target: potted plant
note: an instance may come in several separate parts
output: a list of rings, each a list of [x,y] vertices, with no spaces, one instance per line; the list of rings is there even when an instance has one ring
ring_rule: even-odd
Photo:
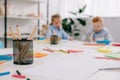
[[[62,20],[62,24],[63,28],[67,33],[72,34],[73,33],[72,26],[75,27],[76,27],[76,22],[83,26],[87,25],[86,24],[86,20],[79,17],[80,18],[74,18],[76,19],[70,18],[66,18]],[[87,5],[85,5],[81,8],[79,8],[79,10],[75,12],[68,11],[70,12],[68,13],[70,13],[76,16],[78,15],[82,15],[80,14],[84,13],[85,9],[86,9]],[[73,35],[77,36],[80,34],[77,33]]]

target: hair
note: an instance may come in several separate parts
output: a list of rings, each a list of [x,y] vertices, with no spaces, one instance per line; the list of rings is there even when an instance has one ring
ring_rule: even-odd
[[[103,23],[103,19],[102,18],[97,16],[98,17],[94,17],[92,20],[93,24],[94,23],[98,22]]]
[[[53,22],[55,18],[60,18],[62,17],[58,14],[56,14],[52,16],[51,21],[52,21],[51,24],[49,25],[52,25],[52,22]]]

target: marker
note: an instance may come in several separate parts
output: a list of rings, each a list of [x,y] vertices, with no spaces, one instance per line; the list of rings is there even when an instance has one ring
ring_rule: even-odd
[[[115,67],[117,68],[102,68],[98,70],[120,70],[120,67]]]
[[[30,78],[25,79],[28,80],[30,80]]]
[[[25,79],[26,77],[27,76],[17,75],[12,75],[12,77],[16,78]]]
[[[112,58],[100,57],[94,57],[97,59],[101,59],[112,60],[120,60],[120,58]]]
[[[84,52],[81,50],[66,50],[69,52],[75,53],[80,52]]]
[[[69,52],[61,49],[58,51],[65,53],[69,53]]]
[[[48,49],[42,49],[49,52],[54,52],[54,50]]]
[[[1,74],[0,72],[0,76],[10,75],[9,74],[11,73],[9,72],[2,72]]]
[[[16,72],[18,75],[22,75],[21,74],[17,69]]]

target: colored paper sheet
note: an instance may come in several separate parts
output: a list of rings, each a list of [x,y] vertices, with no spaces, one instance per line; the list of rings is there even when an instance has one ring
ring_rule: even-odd
[[[0,61],[0,64],[2,64],[6,62],[7,61]]]
[[[8,61],[12,60],[12,56],[6,55],[0,55],[0,61]]]
[[[120,52],[113,52],[115,53],[106,54],[106,57],[113,58],[120,58]]]
[[[39,53],[35,53],[34,56],[34,58],[41,58],[49,55],[47,54]]]
[[[99,48],[98,51],[98,52],[107,53],[112,52],[112,50],[103,48]]]

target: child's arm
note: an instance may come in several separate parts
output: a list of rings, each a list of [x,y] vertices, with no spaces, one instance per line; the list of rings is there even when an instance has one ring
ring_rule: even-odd
[[[110,34],[109,32],[106,37],[107,40],[112,41],[113,41],[113,39],[111,35]]]
[[[52,33],[51,29],[50,27],[47,31],[46,36],[47,39],[51,37]]]
[[[106,39],[110,41],[113,41],[113,39],[108,29],[105,28],[106,32],[105,40]]]

